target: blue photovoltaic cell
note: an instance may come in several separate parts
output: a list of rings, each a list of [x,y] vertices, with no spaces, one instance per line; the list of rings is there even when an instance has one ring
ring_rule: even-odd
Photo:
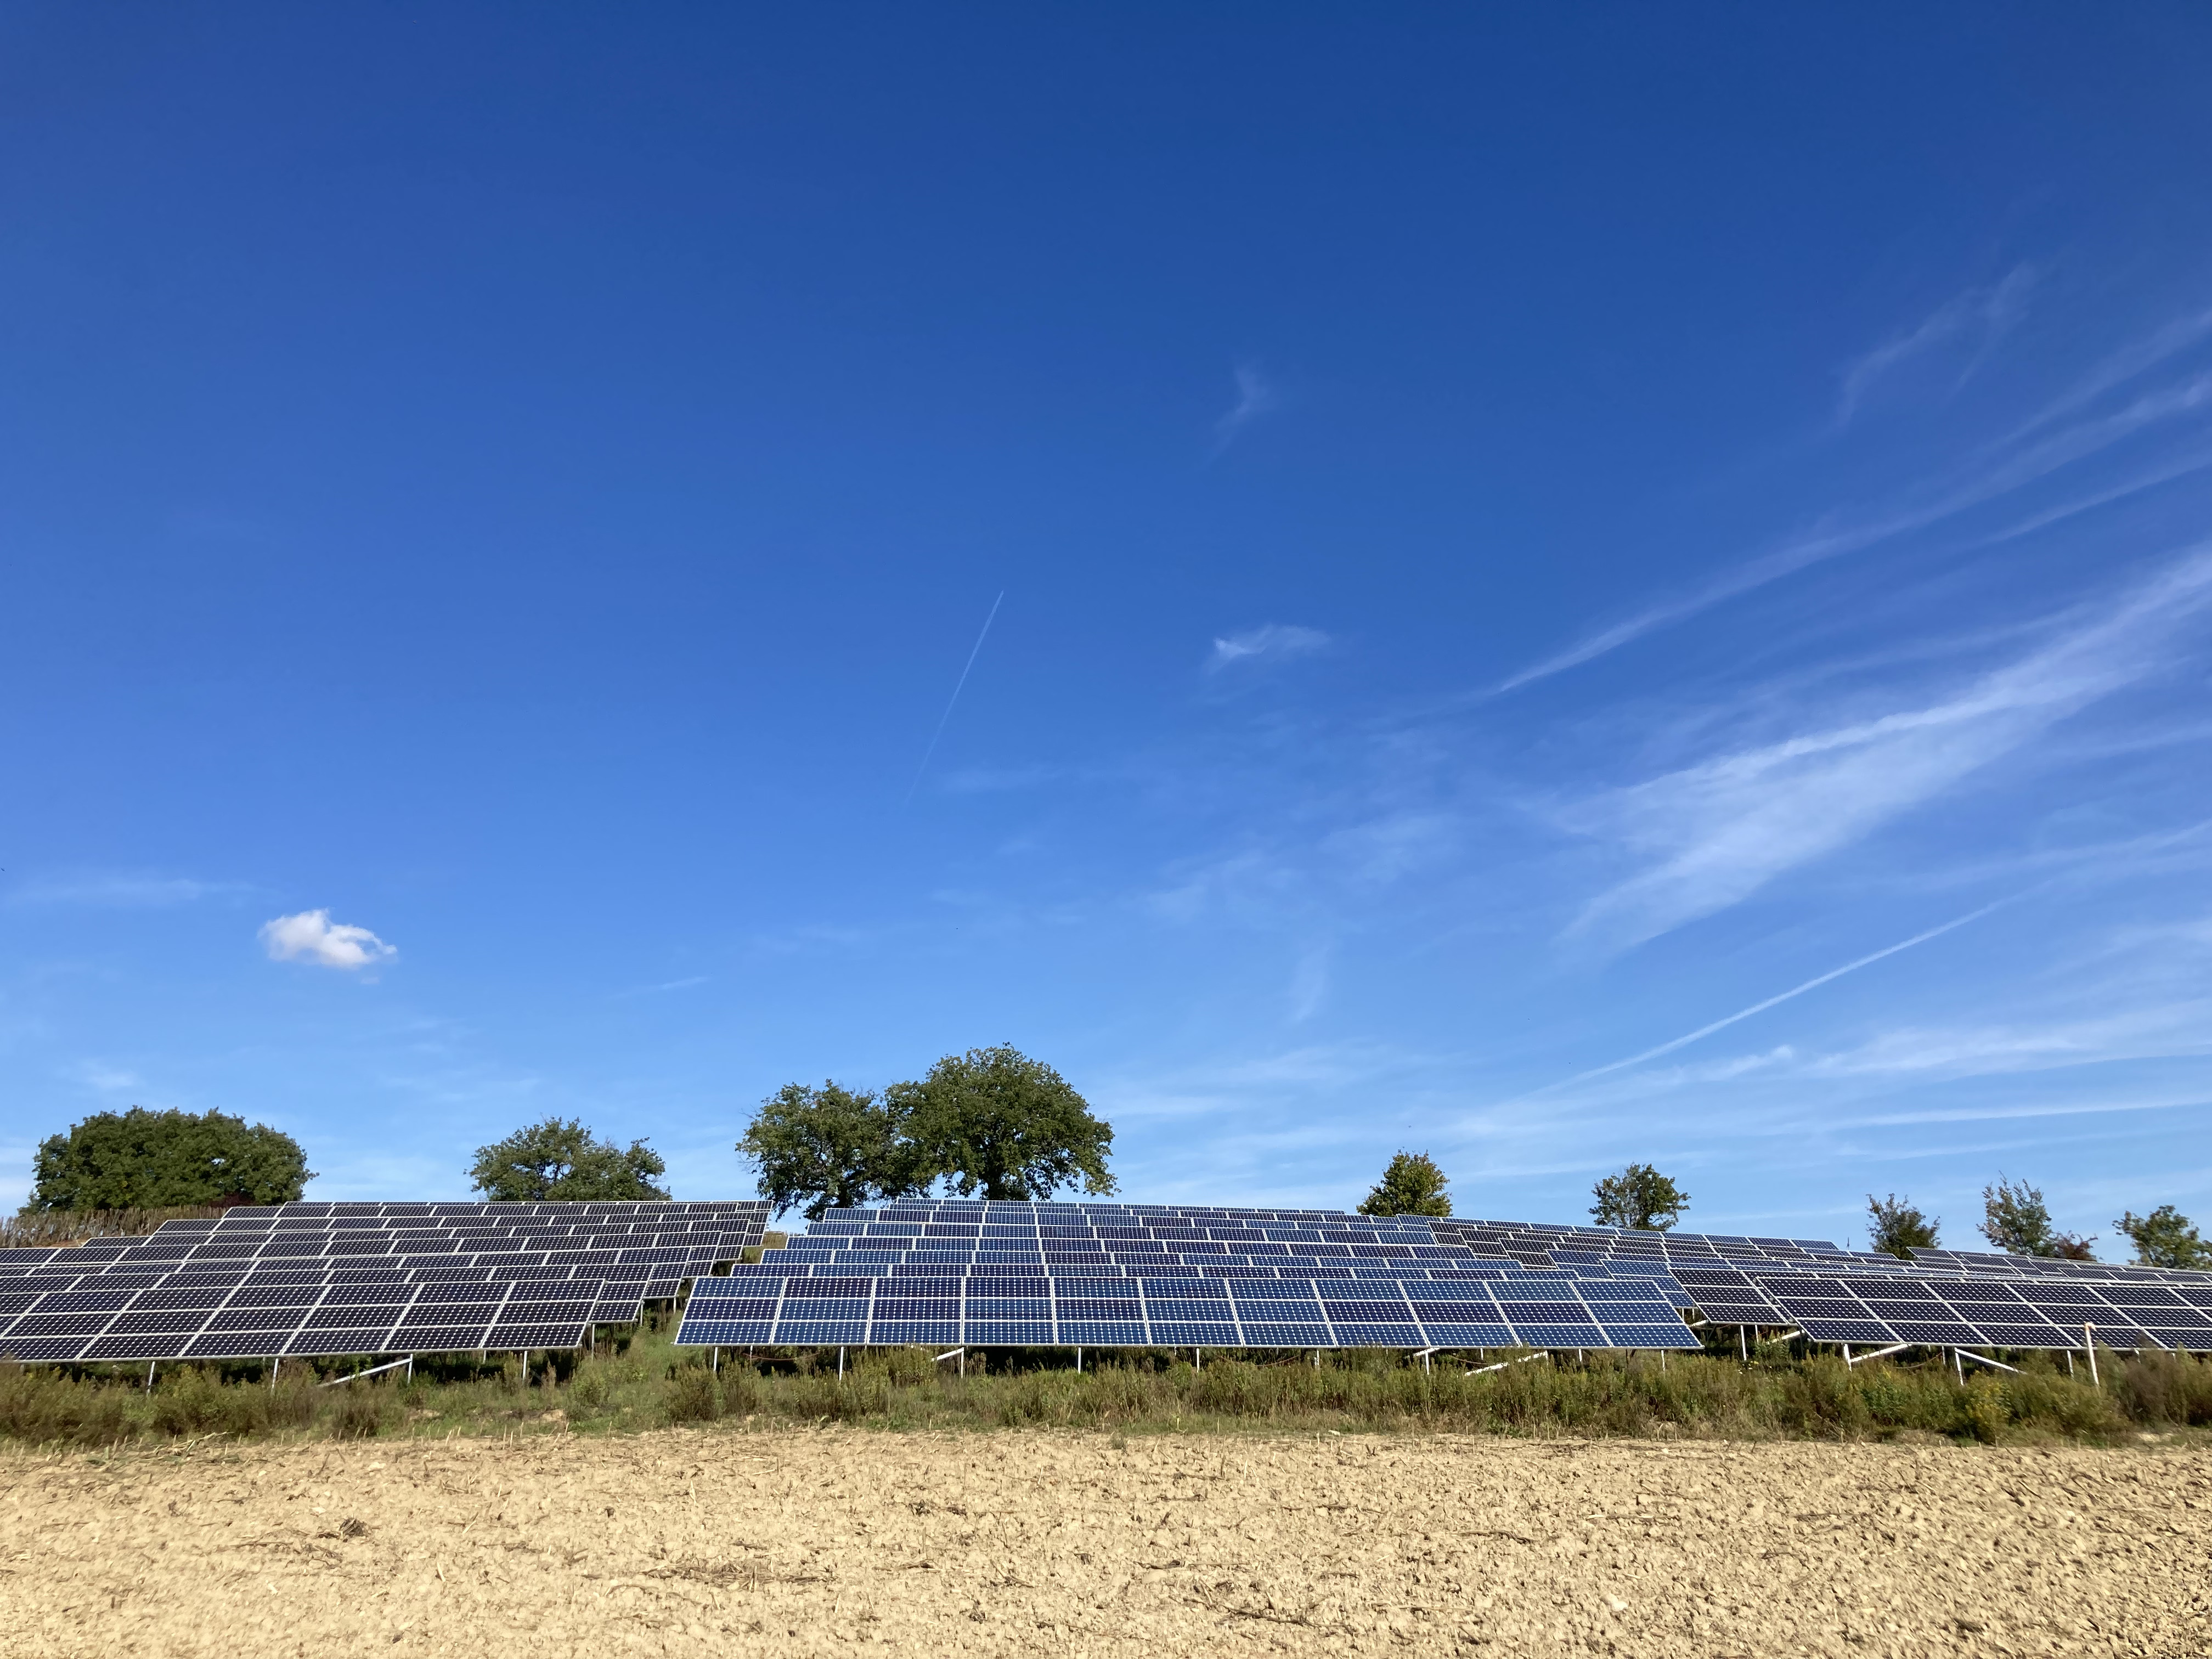
[[[1248,1316],[1242,1322],[1248,1346],[1265,1346],[1311,1347],[1333,1346],[1328,1328],[1318,1322],[1310,1324],[1264,1322],[1256,1322]]]
[[[1052,1345],[1055,1340],[1053,1325],[1048,1322],[1008,1322],[977,1319],[971,1315],[965,1326],[964,1339],[969,1344],[1019,1346]]]
[[[1601,1329],[1595,1325],[1537,1324],[1516,1320],[1512,1322],[1516,1333],[1522,1343],[1533,1347],[1577,1348],[1607,1346]]]
[[[859,1320],[822,1321],[817,1320],[793,1320],[787,1316],[777,1323],[774,1341],[783,1346],[857,1345],[865,1340],[866,1322]]]
[[[1236,1327],[1226,1322],[1163,1322],[1156,1317],[1151,1324],[1154,1342],[1169,1346],[1231,1346],[1239,1345]]]
[[[706,1346],[757,1346],[769,1344],[772,1325],[765,1320],[703,1320],[695,1322],[687,1319],[684,1328],[688,1341]]]
[[[1609,1321],[1602,1327],[1610,1346],[1631,1348],[1696,1350],[1703,1346],[1696,1334],[1677,1321],[1668,1323],[1616,1323]]]
[[[1424,1322],[1431,1341],[1447,1346],[1471,1346],[1480,1348],[1518,1346],[1510,1327],[1501,1323]]]
[[[1346,1346],[1373,1346],[1415,1347],[1425,1346],[1420,1328],[1410,1322],[1399,1324],[1340,1322],[1332,1320],[1338,1344]]]
[[[920,1321],[913,1320],[885,1321],[878,1318],[871,1328],[871,1341],[877,1345],[937,1344],[957,1344],[960,1340],[960,1322],[957,1320]]]
[[[1146,1327],[1139,1322],[1072,1321],[1063,1316],[1059,1324],[1059,1340],[1063,1345],[1110,1346],[1139,1346],[1146,1341]]]

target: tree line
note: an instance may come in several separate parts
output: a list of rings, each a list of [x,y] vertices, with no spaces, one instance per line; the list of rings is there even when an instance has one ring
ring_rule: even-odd
[[[1066,1188],[1103,1197],[1118,1190],[1108,1165],[1114,1131],[1055,1069],[1005,1044],[942,1057],[920,1079],[873,1090],[790,1083],[761,1102],[737,1146],[778,1216],[797,1208],[811,1222],[832,1208],[862,1206],[938,1191],[993,1200],[1041,1201]],[[94,1115],[39,1144],[27,1212],[297,1201],[313,1175],[300,1142],[278,1130],[219,1112],[151,1111],[136,1107]],[[477,1150],[468,1170],[473,1190],[489,1201],[666,1200],[665,1162],[642,1138],[624,1146],[600,1139],[580,1120],[551,1117]],[[2047,1258],[2093,1260],[2094,1240],[2059,1231],[2038,1187],[2002,1175],[1984,1190],[1979,1235],[1997,1251]],[[1692,1203],[1681,1184],[1648,1163],[1632,1163],[1594,1184],[1589,1215],[1597,1224],[1662,1232],[1675,1227]],[[1400,1151],[1357,1208],[1364,1215],[1451,1215],[1448,1176],[1428,1153]],[[2128,1210],[2112,1223],[2142,1265],[2212,1269],[2212,1249],[2172,1204],[2139,1215]],[[1894,1193],[1867,1199],[1869,1248],[1900,1256],[1939,1245],[1940,1220]]]

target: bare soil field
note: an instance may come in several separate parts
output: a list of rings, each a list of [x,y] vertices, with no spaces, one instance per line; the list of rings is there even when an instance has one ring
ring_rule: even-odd
[[[1730,1655],[2212,1654],[2212,1453],[2172,1445],[2114,1450],[1421,1437],[886,1433],[720,1429],[636,1436],[131,1449],[108,1456],[0,1452],[0,1639],[11,1659],[45,1656],[793,1654],[878,1648],[910,1655],[1490,1654]]]

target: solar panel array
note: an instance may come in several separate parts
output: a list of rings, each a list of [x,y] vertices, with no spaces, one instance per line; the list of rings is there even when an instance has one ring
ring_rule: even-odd
[[[1472,1249],[1506,1252],[1524,1261],[1603,1265],[1617,1274],[1644,1272],[1682,1287],[1704,1318],[1715,1324],[1798,1329],[1813,1340],[1867,1345],[2081,1349],[2091,1340],[2111,1347],[2212,1351],[2212,1273],[1979,1252],[1918,1250],[1909,1261],[1884,1254],[1846,1251],[1830,1242],[1441,1219],[1436,1232]]]
[[[1328,1211],[920,1200],[871,1209],[836,1209],[764,1263],[696,1283],[677,1341],[697,1346],[1059,1346],[1698,1348],[1678,1310],[1685,1297],[1644,1276],[1619,1277],[1601,1264],[1579,1272],[1478,1256],[1438,1238],[1425,1217],[1372,1218]]]
[[[217,1220],[171,1221],[147,1237],[101,1239],[75,1248],[0,1251],[0,1355],[24,1361],[89,1361],[507,1351],[581,1346],[592,1324],[635,1321],[646,1299],[676,1296],[683,1283],[732,1261],[762,1238],[768,1206],[745,1203],[314,1204],[234,1207]]]

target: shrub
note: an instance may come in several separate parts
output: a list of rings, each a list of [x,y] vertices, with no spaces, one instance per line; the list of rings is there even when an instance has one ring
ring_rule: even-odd
[[[390,1408],[393,1391],[379,1382],[347,1385],[339,1389],[329,1426],[334,1437],[346,1439],[373,1437],[382,1431]]]
[[[82,1382],[61,1376],[47,1367],[27,1367],[10,1362],[0,1362],[0,1434],[34,1444],[108,1444],[127,1437],[132,1431],[126,1386]]]
[[[664,1408],[669,1421],[677,1423],[712,1421],[722,1416],[723,1403],[714,1375],[702,1364],[680,1364],[669,1380],[664,1395]]]
[[[611,1382],[607,1367],[597,1362],[588,1362],[578,1365],[572,1376],[570,1386],[571,1398],[579,1405],[593,1411],[603,1409],[609,1402],[611,1394]]]
[[[2163,1352],[2143,1354],[2116,1370],[2112,1388],[2117,1406],[2134,1420],[2143,1424],[2198,1426],[2212,1424],[2212,1367],[2189,1357]]]

